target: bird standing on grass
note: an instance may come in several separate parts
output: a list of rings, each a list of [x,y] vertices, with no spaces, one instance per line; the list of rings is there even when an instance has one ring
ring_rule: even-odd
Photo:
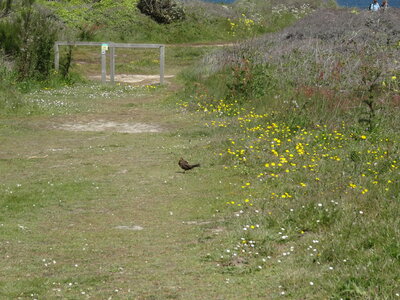
[[[191,165],[185,160],[181,157],[178,163],[180,167],[184,170],[185,173],[187,171],[185,170],[190,170],[196,167],[198,167],[201,165],[199,164],[195,164]]]

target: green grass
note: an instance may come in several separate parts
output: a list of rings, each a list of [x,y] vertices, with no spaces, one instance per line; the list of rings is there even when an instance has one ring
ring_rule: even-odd
[[[80,107],[79,114],[73,111],[66,115],[11,116],[2,119],[0,137],[2,145],[0,167],[4,180],[0,187],[2,247],[5,259],[0,264],[1,273],[8,275],[0,277],[2,298],[29,297],[52,298],[58,295],[64,298],[103,297],[135,298],[202,297],[211,293],[216,296],[221,290],[216,286],[209,291],[215,280],[204,275],[214,272],[214,263],[204,262],[202,258],[214,249],[212,242],[218,236],[211,230],[225,223],[216,212],[225,206],[214,198],[224,194],[224,188],[207,175],[213,166],[206,160],[211,138],[198,131],[196,118],[191,116],[176,118],[176,112],[154,100],[164,91],[156,90],[148,94],[102,98],[101,93],[96,94],[96,111],[87,111],[83,99],[87,99],[87,86],[71,88],[69,99],[61,89],[52,91],[54,99],[64,95],[64,101]],[[117,120],[127,122],[157,122],[166,132],[134,134],[103,132],[69,132],[56,129],[54,125],[70,122],[71,118],[77,123],[92,120]],[[199,159],[203,164],[204,171],[181,174],[176,160],[182,155],[191,160]],[[145,230],[137,232],[114,228],[123,225],[141,225]],[[217,275],[223,288],[225,275]],[[38,96],[51,98],[44,90]],[[208,185],[209,191],[205,191],[199,181]],[[194,221],[211,223],[197,226]],[[202,282],[193,288],[193,280]],[[196,132],[191,139],[192,129]],[[226,290],[227,295],[234,295]]]
[[[241,274],[266,269],[279,273],[281,292],[292,298],[368,299],[372,298],[393,299],[398,293],[396,288],[399,277],[398,245],[397,241],[399,224],[396,215],[399,204],[399,141],[394,129],[399,120],[390,107],[380,112],[380,126],[369,132],[359,127],[357,113],[346,123],[326,126],[322,123],[305,122],[305,128],[299,121],[292,127],[291,118],[283,108],[263,115],[241,108],[238,103],[227,103],[222,100],[212,103],[200,96],[194,100],[180,104],[184,110],[194,107],[213,117],[208,126],[219,130],[224,138],[215,151],[228,171],[242,178],[242,182],[231,190],[225,199],[227,207],[236,218],[229,226],[237,231],[231,234],[232,244],[221,258],[215,257],[228,272]],[[300,119],[308,116],[297,113]]]
[[[57,17],[62,20],[70,32],[69,36],[80,39],[102,41],[110,40],[117,42],[188,43],[199,42],[232,41],[258,35],[263,33],[276,31],[290,24],[313,8],[328,5],[322,1],[307,1],[308,8],[297,9],[300,5],[295,1],[289,0],[279,6],[258,1],[252,2],[243,1],[229,5],[191,1],[184,3],[186,19],[169,24],[158,24],[149,17],[142,14],[136,7],[136,1],[124,1],[104,1],[93,3],[78,1],[69,2],[63,1],[57,2],[39,1],[40,4],[54,12]],[[244,19],[252,20],[253,24],[245,24]],[[235,23],[234,30],[231,23]]]
[[[25,104],[16,112],[5,111],[0,120],[0,171],[3,180],[0,184],[0,248],[4,257],[0,262],[0,297],[8,298],[82,299],[86,298],[149,299],[393,299],[399,298],[400,228],[397,213],[399,209],[399,120],[394,91],[397,81],[390,79],[390,87],[380,90],[380,106],[373,111],[351,93],[332,98],[322,90],[295,90],[288,82],[278,80],[273,89],[262,95],[262,80],[244,86],[228,77],[229,72],[216,74],[210,78],[196,70],[184,73],[164,87],[113,85],[86,83],[58,88],[49,85],[16,97]],[[189,49],[172,47],[167,49],[167,67],[174,74],[194,63],[213,48],[206,47]],[[132,58],[129,52],[121,51],[119,57],[123,63],[118,66],[120,72],[152,73],[156,65],[151,51],[134,52],[140,59]],[[125,133],[106,126],[102,131],[68,131],[66,126],[111,123],[130,124],[142,123],[159,126],[160,132]],[[76,50],[74,70],[87,76],[95,73],[96,58],[86,49]],[[201,167],[183,174],[176,163],[181,156],[193,163],[201,163]],[[249,78],[282,78],[272,68],[263,73],[254,73],[238,68]],[[226,97],[227,81],[237,94]],[[366,117],[375,125],[369,128],[359,120]],[[185,92],[180,91],[180,80],[186,80]],[[337,99],[344,107],[331,106]],[[143,230],[128,230],[139,225]]]
[[[398,249],[399,223],[395,213],[399,206],[399,141],[397,132],[400,122],[396,99],[398,79],[396,70],[386,68],[385,63],[373,67],[365,61],[360,74],[352,72],[346,80],[328,80],[323,85],[314,81],[319,75],[305,55],[296,50],[274,57],[273,35],[264,37],[264,43],[259,41],[244,43],[237,47],[207,57],[206,63],[186,71],[181,77],[186,83],[186,89],[180,94],[182,110],[203,112],[209,119],[206,126],[220,132],[221,138],[214,151],[227,171],[241,178],[241,182],[227,191],[224,201],[233,218],[229,220],[229,228],[237,228],[230,233],[231,245],[209,259],[219,262],[222,272],[230,274],[277,274],[279,280],[275,284],[275,294],[294,299],[393,299],[398,297],[399,268]],[[362,78],[361,74],[372,77],[378,74],[387,74],[375,79],[376,87],[366,77],[355,86],[353,81]],[[395,53],[398,44],[387,45],[386,53]],[[377,51],[383,47],[374,47],[362,40],[362,46]],[[355,56],[348,55],[343,58],[351,65]],[[337,58],[336,50],[328,53]],[[268,63],[262,64],[264,58],[268,56]],[[326,50],[332,41],[327,39]],[[393,60],[390,54],[383,59]],[[309,21],[315,25],[315,16]]]
[[[72,3],[52,2],[54,3],[42,2],[41,4],[53,10],[58,17],[65,22],[69,28],[74,30],[79,37],[91,40],[107,40],[131,42],[140,42],[169,43],[210,41],[226,39],[227,23],[226,19],[215,15],[206,17],[202,15],[203,10],[198,8],[188,12],[186,19],[180,22],[165,25],[157,23],[148,17],[140,13],[136,6],[136,1],[121,1],[105,2],[90,4],[79,1]]]
[[[366,134],[366,139],[350,136],[351,128],[344,127],[335,132],[327,127],[287,131],[281,116],[260,116],[220,103],[216,113],[191,113],[186,105],[175,107],[174,87],[126,92],[123,87],[101,87],[97,85],[83,85],[66,89],[36,92],[35,96],[48,99],[60,98],[76,108],[65,114],[43,114],[2,118],[0,127],[1,151],[0,170],[5,176],[0,188],[2,247],[5,258],[1,263],[1,297],[64,298],[106,297],[148,299],[178,298],[273,299],[282,297],[316,299],[328,298],[339,299],[395,298],[397,290],[399,256],[398,229],[398,174],[397,139],[382,145],[379,137],[382,133]],[[71,122],[82,123],[98,120],[108,121],[158,123],[164,132],[131,134],[106,131],[101,132],[71,132],[58,129],[56,125]],[[200,162],[202,166],[183,175],[177,164],[180,155],[193,163]],[[143,231],[121,230],[116,226],[143,226]],[[277,157],[271,152],[272,140],[281,156]],[[296,165],[278,164],[283,156]],[[309,154],[301,154],[300,142]],[[167,91],[168,101],[160,101]],[[282,197],[286,192],[292,197]],[[394,134],[388,131],[387,138]]]

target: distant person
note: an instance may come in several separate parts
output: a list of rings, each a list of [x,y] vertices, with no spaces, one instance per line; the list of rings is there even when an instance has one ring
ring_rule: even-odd
[[[381,8],[382,10],[386,10],[388,7],[388,1],[384,0],[382,3]]]
[[[380,6],[377,0],[373,0],[373,3],[370,4],[369,9],[371,11],[379,11],[380,7]]]

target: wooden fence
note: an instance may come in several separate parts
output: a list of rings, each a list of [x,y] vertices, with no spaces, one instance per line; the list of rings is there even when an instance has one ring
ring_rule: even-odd
[[[76,42],[56,41],[54,47],[55,54],[54,59],[54,65],[56,70],[60,69],[59,68],[59,61],[60,57],[59,52],[59,46],[95,46],[100,47],[101,51],[101,77],[102,83],[106,83],[106,61],[107,51],[109,51],[110,63],[110,82],[114,83],[115,71],[115,48],[151,48],[160,50],[160,84],[164,84],[164,75],[165,53],[165,46],[161,44],[140,44],[124,43],[102,42]]]

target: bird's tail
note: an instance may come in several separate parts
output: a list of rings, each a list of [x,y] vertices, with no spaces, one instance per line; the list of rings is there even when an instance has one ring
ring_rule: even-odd
[[[195,164],[191,166],[192,168],[199,167],[200,167],[200,164]]]

